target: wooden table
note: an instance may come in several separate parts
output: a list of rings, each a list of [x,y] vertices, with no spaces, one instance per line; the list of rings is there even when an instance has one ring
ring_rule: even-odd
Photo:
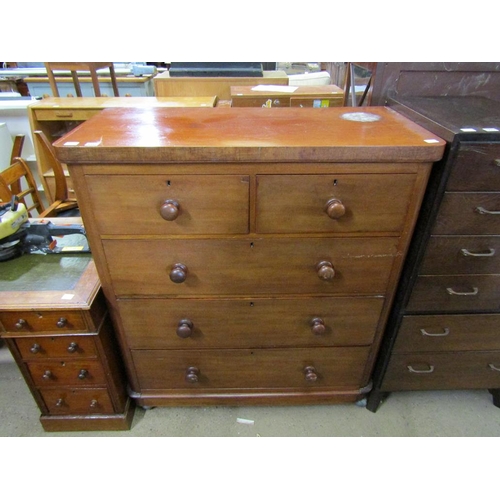
[[[296,87],[292,86],[258,85],[260,86],[231,86],[231,103],[232,107],[313,107],[317,108],[324,107],[334,107],[343,105],[344,93],[342,89],[335,85],[307,86]]]
[[[109,108],[163,108],[186,107],[214,107],[216,100],[215,95],[161,98],[153,97],[118,97],[48,98],[35,102],[28,107],[28,114],[31,131],[42,130],[51,143],[79,124],[94,116],[104,109]],[[48,201],[53,202],[53,196],[55,192],[55,183],[52,170],[44,163],[36,143],[34,143],[38,172]],[[68,187],[72,196],[74,196],[71,180],[67,171],[65,172],[68,177]]]
[[[216,95],[219,100],[229,100],[231,96],[230,86],[239,86],[264,84],[283,85],[287,85],[289,80],[287,74],[283,71],[264,71],[262,77],[170,77],[169,72],[164,72],[154,77],[153,81],[155,89],[155,96],[160,97],[185,96],[193,96]]]
[[[0,263],[0,335],[6,342],[42,414],[40,420],[46,431],[108,430],[129,430],[134,411],[126,392],[126,382],[119,352],[94,262],[90,254],[35,255],[31,254]],[[75,222],[75,219],[58,219],[56,223]]]

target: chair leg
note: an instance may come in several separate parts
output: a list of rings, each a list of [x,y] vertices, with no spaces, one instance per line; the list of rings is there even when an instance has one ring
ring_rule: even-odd
[[[76,93],[78,97],[82,97],[82,93],[80,83],[78,77],[78,75],[76,71],[71,71],[72,78]]]
[[[116,78],[116,74],[113,66],[112,64],[109,68],[111,79],[112,84],[115,97],[119,97],[119,93]]]
[[[90,70],[95,97],[101,97],[100,87],[96,70],[94,69],[92,69]]]

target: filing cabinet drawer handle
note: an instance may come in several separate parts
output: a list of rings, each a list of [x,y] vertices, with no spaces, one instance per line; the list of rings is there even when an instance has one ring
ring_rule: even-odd
[[[434,369],[434,367],[433,365],[429,365],[429,368],[425,370],[421,370],[415,369],[410,365],[407,365],[408,371],[411,373],[420,374],[424,374],[433,373]]]
[[[330,199],[325,205],[324,209],[328,216],[332,219],[338,219],[345,215],[346,210],[344,204],[340,200],[336,199]]]
[[[335,271],[331,262],[326,261],[322,261],[317,264],[316,268],[317,272],[319,278],[326,281],[330,281],[334,278],[335,274]]]
[[[192,383],[197,383],[199,380],[199,376],[200,372],[198,368],[196,367],[189,367],[186,371],[186,373],[185,378],[187,382]]]
[[[312,321],[311,329],[313,334],[317,335],[321,335],[325,334],[326,330],[326,328],[324,322],[321,318],[314,318]]]
[[[500,368],[491,363],[487,365],[491,370],[495,371],[499,371],[500,373]]]
[[[465,256],[480,257],[491,257],[495,255],[495,249],[488,249],[488,252],[470,252],[469,250],[465,249],[461,249],[461,253]]]
[[[473,287],[472,291],[470,292],[457,292],[452,288],[448,288],[446,289],[448,294],[452,295],[467,296],[474,296],[478,294],[479,290],[477,287]]]
[[[475,211],[480,214],[483,215],[500,215],[500,211],[490,211],[482,207],[476,207]]]
[[[188,270],[187,268],[184,264],[180,263],[176,263],[172,268],[169,275],[171,281],[175,283],[182,283],[186,280],[187,276],[187,272]]]
[[[194,326],[192,321],[188,319],[183,319],[179,321],[176,331],[177,335],[182,338],[187,338],[191,336],[192,335]]]
[[[162,205],[160,209],[160,214],[163,219],[167,221],[172,221],[176,220],[179,214],[180,204],[175,200],[166,200]]]
[[[318,377],[316,370],[314,366],[308,366],[304,368],[305,377],[306,381],[310,382],[314,382],[317,381]]]
[[[421,334],[425,336],[437,337],[441,337],[449,335],[450,331],[449,328],[444,328],[443,333],[430,333],[425,330],[426,329],[420,329]]]

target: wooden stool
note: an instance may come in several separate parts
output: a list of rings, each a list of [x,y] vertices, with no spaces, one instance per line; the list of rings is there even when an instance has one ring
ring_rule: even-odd
[[[91,76],[96,98],[101,96],[99,83],[97,73],[97,69],[109,68],[110,75],[114,93],[117,98],[119,95],[114,67],[112,62],[47,62],[49,63],[44,63],[46,68],[48,77],[52,92],[54,97],[59,97],[59,93],[53,71],[56,70],[63,70],[70,71],[71,73],[77,96],[82,98],[82,94],[80,84],[77,71],[89,71]]]

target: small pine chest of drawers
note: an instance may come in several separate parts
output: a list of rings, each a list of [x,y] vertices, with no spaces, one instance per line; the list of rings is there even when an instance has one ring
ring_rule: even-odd
[[[173,110],[105,110],[54,144],[59,159],[67,164],[75,185],[92,250],[120,338],[132,395],[141,406],[219,404],[280,404],[353,402],[364,398],[370,388],[371,372],[383,328],[432,163],[441,157],[445,142],[390,109],[213,108]]]
[[[126,390],[126,377],[114,336],[114,332],[93,260],[88,256],[24,255],[16,259],[0,263],[2,269],[0,299],[0,332],[16,362],[42,413],[40,420],[44,430],[51,431],[108,430],[129,430],[134,411]]]
[[[442,160],[434,167],[403,273],[397,299],[390,316],[374,379],[374,388],[368,400],[368,408],[374,412],[388,392],[404,390],[490,389],[495,405],[500,406],[500,128],[500,103],[485,98],[484,97],[413,97],[394,99],[390,103],[393,108],[447,141],[446,151]]]

